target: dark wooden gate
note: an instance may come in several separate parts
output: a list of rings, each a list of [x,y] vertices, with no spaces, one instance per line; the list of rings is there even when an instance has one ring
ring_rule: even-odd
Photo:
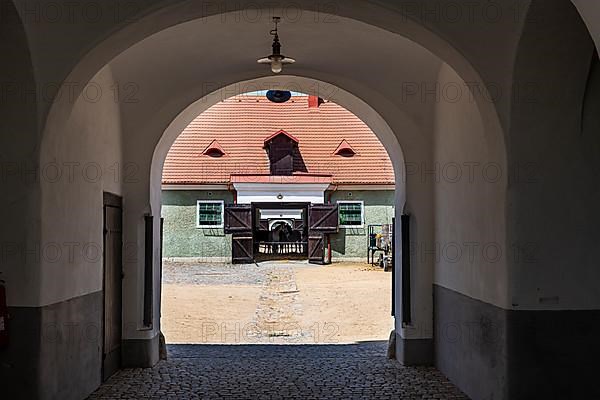
[[[103,350],[102,379],[106,380],[121,367],[122,313],[122,211],[121,198],[111,194],[104,193],[104,235],[103,266],[104,270],[103,283],[103,301],[104,305],[103,334]]]
[[[339,218],[338,213],[338,206],[333,204],[317,204],[308,206],[308,258],[310,263],[319,264],[325,264],[326,246],[329,234],[338,232],[339,228],[338,223]]]
[[[254,259],[252,212],[252,205],[226,205],[225,210],[224,231],[228,234],[232,234],[232,263],[236,264],[253,263]]]
[[[324,264],[325,260],[325,234],[320,233],[316,232],[310,232],[308,238],[308,257],[309,263],[318,264]]]
[[[277,259],[287,259],[292,258],[297,259],[306,257],[307,253],[308,231],[307,227],[308,209],[309,203],[303,202],[270,202],[264,203],[259,202],[252,203],[254,222],[254,251],[255,261],[261,261]],[[263,211],[272,209],[283,210],[289,210],[300,211],[302,218],[292,218],[273,215],[266,217],[262,214]],[[288,226],[291,230],[285,229],[283,237],[279,235],[277,226],[281,222]],[[272,225],[270,224],[275,220],[281,220]]]

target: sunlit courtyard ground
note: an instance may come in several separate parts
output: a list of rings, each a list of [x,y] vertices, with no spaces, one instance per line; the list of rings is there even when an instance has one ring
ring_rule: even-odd
[[[339,263],[328,266],[315,266],[297,262],[270,262],[257,265],[236,265],[185,263],[165,263],[163,277],[162,309],[161,326],[168,343],[168,358],[152,368],[121,369],[97,390],[89,399],[264,399],[459,399],[468,399],[433,367],[407,367],[386,358],[387,341],[392,325],[390,314],[391,274],[364,264]]]
[[[299,344],[331,344],[375,340],[387,340],[393,327],[393,321],[390,315],[391,305],[391,274],[375,267],[359,263],[336,263],[326,266],[311,265],[305,262],[287,261],[242,265],[165,261],[163,271],[161,330],[165,335],[167,343],[248,344],[256,343]]]

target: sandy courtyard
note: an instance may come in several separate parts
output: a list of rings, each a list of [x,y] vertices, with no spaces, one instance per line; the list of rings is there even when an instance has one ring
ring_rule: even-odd
[[[390,315],[391,293],[391,274],[365,264],[355,263],[337,263],[327,266],[310,265],[305,262],[268,262],[252,265],[203,264],[165,262],[163,276],[161,327],[168,343],[225,343],[229,344],[266,343],[318,343],[329,344],[371,340],[387,340],[393,327],[393,320]]]

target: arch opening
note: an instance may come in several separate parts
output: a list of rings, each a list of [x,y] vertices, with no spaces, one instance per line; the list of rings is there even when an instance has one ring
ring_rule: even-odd
[[[366,269],[368,236],[373,233],[372,262],[379,265],[373,254],[381,255],[381,265],[391,265],[391,225],[399,196],[394,195],[396,180],[391,161],[386,154],[391,150],[401,155],[400,147],[386,148],[380,143],[381,129],[389,129],[383,120],[376,120],[379,136],[356,115],[330,99],[321,100],[318,111],[311,106],[314,95],[303,95],[301,88],[326,84],[305,78],[285,77],[297,89],[289,104],[271,104],[260,90],[272,87],[268,79],[236,84],[241,93],[237,95],[227,88],[214,94],[213,100],[201,99],[189,106],[201,108],[182,112],[183,131],[165,131],[166,147],[157,147],[155,163],[168,168],[158,172],[163,185],[157,184],[162,207],[165,268],[163,305],[164,333],[168,343],[254,343],[273,342],[273,328],[282,344],[301,343],[344,343],[365,340],[386,340],[394,325],[391,317],[391,275],[376,267]],[[232,271],[227,262],[244,263],[241,269],[234,268],[237,279],[244,280],[249,275],[265,274],[265,282],[256,309],[223,309],[230,299],[248,295],[244,290],[229,286],[218,293],[210,292],[220,283],[210,282],[199,287],[173,288],[178,269],[193,271]],[[191,228],[196,198],[199,206],[208,203],[225,209],[224,214],[236,212],[235,204],[252,206],[251,230],[239,235],[252,237],[253,243],[247,248],[254,258],[243,262],[238,260],[236,232],[228,236],[226,220],[221,226],[224,231],[199,224]],[[327,204],[337,208],[360,203],[360,221],[353,226],[339,226],[335,216],[335,230],[324,235],[321,259],[317,262],[310,237],[321,234],[310,230],[313,205]],[[294,145],[293,172],[288,176],[269,168],[271,147],[279,138]],[[363,178],[357,178],[348,161],[333,158],[342,136],[362,149],[362,167],[367,169]],[[280,275],[287,277],[286,284],[299,287],[291,292],[297,305],[301,298],[305,312],[292,315],[286,302],[277,301],[271,282]],[[264,298],[275,298],[269,309],[282,308],[274,314],[298,321],[292,332],[274,328],[263,320]],[[228,153],[228,164],[217,164],[194,155],[208,143],[216,142]],[[210,306],[185,311],[190,320],[183,323],[181,316],[185,305],[176,306],[184,290],[197,298],[192,304],[206,304]],[[328,314],[330,328],[337,327],[326,340],[309,329],[319,323],[317,315]],[[250,332],[246,335],[222,335],[223,325],[232,326],[231,315],[235,315]],[[202,329],[190,328],[198,321],[217,321],[210,338],[198,336]],[[348,98],[364,116],[375,113],[349,93]],[[364,329],[356,329],[355,318],[366,322]],[[308,259],[331,267],[317,267],[307,264]],[[249,308],[256,302],[252,297],[243,302]],[[282,322],[271,316],[271,324],[279,326]],[[356,312],[351,314],[348,309],[353,303]],[[221,98],[222,92],[233,96],[226,99]],[[238,142],[243,136],[244,144],[238,148]],[[257,91],[244,93],[249,86]],[[262,182],[267,177],[273,178],[273,182]]]
[[[466,59],[454,53],[449,44],[424,32],[419,44],[436,42],[435,49],[451,66],[423,47],[397,33],[343,17],[338,25],[314,31],[300,22],[288,33],[320,38],[328,28],[335,32],[339,63],[320,63],[313,60],[331,59],[318,55],[323,49],[316,45],[314,54],[299,54],[308,62],[292,71],[294,75],[268,76],[245,62],[260,47],[259,28],[240,23],[231,30],[216,18],[184,23],[147,37],[110,61],[90,82],[105,88],[122,85],[132,78],[137,86],[137,101],[106,102],[101,114],[85,91],[74,104],[58,101],[53,105],[45,129],[41,156],[42,162],[90,159],[102,165],[118,165],[123,177],[117,182],[103,181],[95,185],[72,187],[70,196],[83,190],[98,207],[98,192],[111,191],[124,197],[124,241],[135,256],[125,260],[124,336],[129,340],[154,340],[159,332],[160,268],[158,254],[160,247],[160,194],[163,163],[171,144],[193,117],[225,97],[252,90],[290,89],[334,99],[361,119],[377,134],[393,162],[396,179],[395,209],[411,215],[413,236],[418,245],[434,246],[439,238],[447,243],[454,233],[446,227],[468,220],[461,232],[466,242],[482,235],[503,242],[503,195],[498,193],[505,188],[506,176],[490,185],[469,186],[472,203],[462,202],[461,195],[445,198],[448,189],[455,193],[456,176],[431,175],[428,171],[438,168],[438,157],[447,165],[482,162],[478,158],[490,156],[502,169],[505,165],[502,128],[493,102],[488,101],[484,84],[473,91],[464,81],[483,82]],[[468,267],[452,273],[434,258],[424,255],[412,263],[411,297],[413,321],[396,322],[396,335],[402,340],[423,340],[431,347],[433,332],[432,284],[444,285],[495,303],[508,302],[504,287],[492,284],[499,277],[486,275],[480,267]],[[406,53],[378,70],[378,65],[370,66],[369,73],[353,68],[352,58],[358,48],[367,51],[371,43],[379,43],[383,52],[398,48]],[[200,61],[223,55],[207,43],[196,42],[202,30],[222,32],[224,40],[247,45],[247,53],[229,54],[220,66]],[[82,271],[81,279],[69,282],[46,295],[45,302],[65,299],[82,292],[92,292],[102,287],[98,274],[86,280],[87,271]],[[98,150],[97,144],[81,143],[60,148],[70,138],[85,141],[94,128],[81,135],[75,135],[92,124],[109,133],[101,146],[104,159],[98,160],[89,155],[75,155],[78,146]],[[57,207],[59,186],[43,185],[43,196],[50,200],[48,209]],[[42,223],[45,239],[64,238],[52,228],[61,221],[51,219]],[[459,101],[444,94],[443,89],[462,87]],[[100,223],[97,215],[82,231],[93,232]],[[148,237],[152,238],[152,265],[147,266]],[[454,108],[467,118],[455,118],[450,105],[459,103],[463,108]],[[151,365],[158,355],[152,348],[144,362]],[[441,176],[449,186],[437,190],[434,182]],[[460,144],[476,142],[478,147],[464,151]],[[154,302],[149,305],[143,300],[149,291],[154,294]],[[149,228],[145,225],[147,216],[155,216],[154,222]],[[147,314],[155,318],[150,326],[142,317]],[[168,70],[171,81],[157,79]],[[484,227],[473,215],[488,218]],[[194,53],[193,48],[206,48],[206,54]],[[400,294],[400,277],[396,275],[395,286]],[[491,197],[493,213],[484,206]],[[465,127],[463,136],[452,136],[455,132]],[[442,146],[453,138],[458,145]],[[476,214],[466,209],[477,204]],[[247,37],[239,33],[248,27]],[[446,86],[435,86],[442,79]],[[401,259],[397,245],[395,257]],[[427,99],[434,92],[434,100]]]

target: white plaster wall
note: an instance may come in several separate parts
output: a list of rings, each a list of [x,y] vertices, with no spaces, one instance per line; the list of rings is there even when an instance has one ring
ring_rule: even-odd
[[[530,18],[539,22],[527,26],[523,32],[516,65],[515,85],[525,82],[535,82],[535,92],[521,101],[514,101],[512,112],[510,151],[514,178],[507,192],[508,202],[507,229],[511,242],[523,247],[522,257],[514,259],[510,266],[510,279],[511,305],[518,310],[586,310],[600,308],[600,270],[596,250],[600,241],[600,232],[597,227],[600,222],[600,188],[598,184],[598,156],[600,149],[600,137],[594,125],[598,117],[598,71],[590,72],[593,61],[595,47],[588,30],[575,9],[567,2],[548,2],[537,0],[530,8]]]
[[[435,234],[433,243],[416,243],[415,257],[435,258],[435,283],[482,301],[506,308],[509,301],[507,297],[507,261],[512,255],[512,248],[505,245],[505,193],[507,181],[502,143],[495,137],[486,133],[477,105],[469,93],[459,93],[451,88],[455,85],[462,87],[464,81],[445,63],[439,71],[439,83],[441,88],[446,88],[436,105],[434,143],[434,164],[428,168],[436,172],[432,175],[424,176],[423,179],[435,180],[434,195]]]
[[[238,204],[250,204],[254,202],[306,202],[316,204],[324,203],[324,196],[323,192],[309,192],[305,193],[289,191],[282,191],[283,198],[278,200],[277,193],[273,194],[273,193],[257,191],[248,191],[244,192],[238,193]]]
[[[111,89],[115,84],[110,68],[106,67],[88,84],[89,88],[76,100],[64,95],[56,106],[68,111],[72,106],[72,112],[59,113],[61,117],[49,121],[46,135],[42,144],[41,175],[42,211],[40,252],[41,278],[42,289],[40,304],[45,305],[54,303],[101,290],[103,272],[102,259],[103,237],[103,191],[121,195],[121,184],[124,178],[123,173],[120,116],[119,106]]]
[[[265,184],[261,185],[254,184],[236,183],[234,186],[237,192],[237,202],[241,204],[249,204],[253,202],[306,202],[316,204],[324,203],[324,192],[330,184],[323,184],[319,185],[311,184],[306,185],[284,184]],[[279,195],[283,196],[280,200],[278,197]]]
[[[298,220],[302,218],[303,210],[299,209],[297,210],[279,209],[281,210],[273,209],[260,209],[260,219],[271,219],[275,218],[292,219],[298,219]],[[277,222],[276,220],[271,223]]]

